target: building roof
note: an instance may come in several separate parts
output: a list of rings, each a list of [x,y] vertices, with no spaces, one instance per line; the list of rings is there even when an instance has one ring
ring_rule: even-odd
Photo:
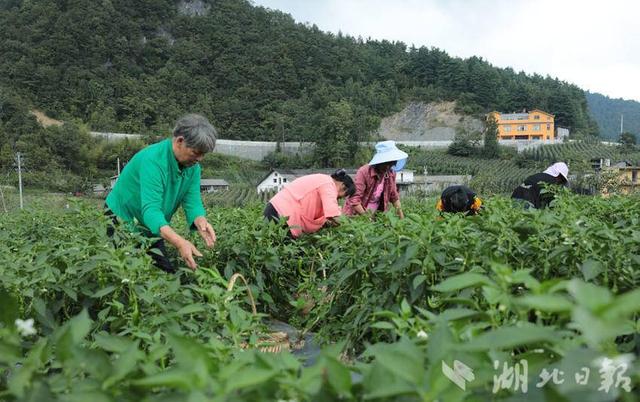
[[[530,113],[503,113],[505,114],[500,114],[500,118],[503,120],[528,120],[529,114]]]
[[[221,179],[201,179],[200,185],[203,186],[229,186],[229,183],[225,181],[227,180]]]
[[[539,109],[533,109],[529,111],[529,114],[531,114],[535,112],[547,115],[553,117],[555,117],[555,115],[549,113]]]
[[[555,117],[554,115],[539,109],[533,109],[527,112],[513,113],[502,113],[498,111],[493,111],[488,114],[494,113],[498,114],[501,120],[528,120],[530,115],[534,113],[538,113],[546,115],[546,116]]]
[[[262,183],[273,173],[277,173],[281,176],[286,178],[290,181],[305,175],[316,174],[325,174],[330,175],[334,173],[337,169],[327,169],[320,168],[316,169],[273,169],[261,179],[258,183],[259,186]],[[345,169],[346,173],[354,179],[357,169]],[[403,169],[402,172],[414,172],[413,170]]]
[[[640,169],[640,166],[636,165],[630,161],[626,160],[625,160],[618,162],[610,166],[611,168],[626,169]]]

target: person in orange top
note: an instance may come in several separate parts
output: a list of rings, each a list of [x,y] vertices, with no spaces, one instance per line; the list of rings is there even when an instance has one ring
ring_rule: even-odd
[[[263,214],[267,220],[278,222],[281,217],[286,217],[291,236],[296,239],[303,233],[314,233],[328,223],[335,224],[335,218],[341,215],[341,209],[338,203],[338,199],[352,195],[355,191],[355,186],[351,178],[344,170],[340,169],[330,176],[325,174],[314,174],[303,176],[293,181],[276,194],[267,204]]]

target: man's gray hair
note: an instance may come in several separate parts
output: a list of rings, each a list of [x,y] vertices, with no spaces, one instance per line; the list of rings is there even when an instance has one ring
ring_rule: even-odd
[[[217,131],[206,118],[197,114],[188,114],[181,117],[177,122],[173,132],[173,137],[184,136],[186,147],[196,149],[202,152],[210,152],[215,149]]]

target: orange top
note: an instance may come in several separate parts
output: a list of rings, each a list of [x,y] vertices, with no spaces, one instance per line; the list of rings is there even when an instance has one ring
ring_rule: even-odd
[[[329,175],[321,174],[313,174],[298,178],[286,186],[269,201],[281,217],[288,217],[287,223],[293,237],[297,238],[303,233],[312,233],[318,231],[325,223],[328,218],[341,216],[341,210],[337,200],[338,194],[333,180]]]

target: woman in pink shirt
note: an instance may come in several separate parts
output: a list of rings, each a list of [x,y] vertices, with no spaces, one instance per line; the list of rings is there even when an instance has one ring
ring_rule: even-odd
[[[358,169],[355,180],[356,191],[354,195],[348,198],[342,211],[347,215],[359,215],[371,211],[387,211],[390,204],[393,204],[399,217],[404,218],[396,183],[396,172],[401,170],[406,163],[408,155],[397,148],[394,141],[384,141],[376,144],[376,152],[369,164],[363,166]]]
[[[334,219],[341,215],[341,210],[337,199],[352,195],[355,191],[355,186],[352,179],[341,169],[330,176],[323,174],[314,174],[301,177],[288,184],[269,201],[264,211],[264,215],[268,220],[279,221],[280,217],[286,217],[292,238],[297,238],[303,233],[312,233],[317,231],[328,222],[335,224]]]

